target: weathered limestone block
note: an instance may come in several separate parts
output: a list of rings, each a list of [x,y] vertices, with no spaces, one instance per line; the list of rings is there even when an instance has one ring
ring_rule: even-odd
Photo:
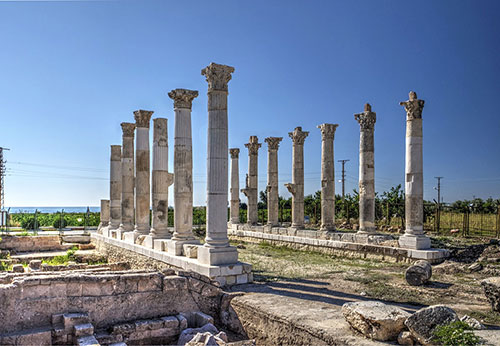
[[[500,277],[492,277],[481,281],[481,285],[486,296],[491,305],[493,311],[500,312]]]
[[[459,320],[457,315],[454,310],[443,305],[434,305],[419,310],[413,314],[405,321],[405,325],[407,326],[411,333],[421,344],[426,345],[432,344],[432,340],[434,331],[437,326],[447,324]]]
[[[29,263],[28,267],[30,271],[40,271],[41,269],[41,264],[42,264],[41,260],[31,260]]]
[[[353,328],[369,338],[381,341],[396,340],[401,331],[405,329],[404,322],[411,314],[397,307],[388,305],[375,301],[367,301],[365,302],[355,302],[345,303],[342,307],[342,312],[346,320]]]
[[[14,264],[12,267],[12,272],[22,273],[26,270],[24,270],[24,266],[21,264]]]
[[[423,260],[418,260],[405,271],[405,278],[408,283],[413,286],[419,286],[423,285],[429,281],[432,275],[432,268],[431,264],[427,261]]]

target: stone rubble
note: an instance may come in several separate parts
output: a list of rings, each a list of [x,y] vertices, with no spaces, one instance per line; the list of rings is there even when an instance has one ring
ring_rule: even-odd
[[[424,345],[432,344],[432,340],[434,331],[437,326],[446,324],[460,320],[453,309],[443,305],[434,305],[419,310],[406,319],[405,323],[412,335],[418,342]]]

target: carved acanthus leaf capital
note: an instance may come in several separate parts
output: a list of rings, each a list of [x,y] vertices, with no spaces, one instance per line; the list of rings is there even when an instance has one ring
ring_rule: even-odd
[[[229,150],[231,157],[231,159],[237,159],[239,158],[239,154],[240,150],[239,148],[233,148],[229,149]]]
[[[417,98],[417,94],[413,91],[412,90],[409,94],[409,100],[407,101],[400,102],[400,105],[404,107],[407,114],[407,120],[420,119],[422,118],[422,113],[425,101],[424,100],[420,100]]]
[[[296,127],[293,132],[288,132],[289,136],[292,140],[293,144],[299,145],[303,145],[306,137],[308,136],[309,132],[307,131],[302,131],[302,127]]]
[[[268,144],[268,149],[269,151],[273,150],[277,150],[279,149],[279,145],[283,138],[284,137],[269,137],[265,138],[265,142]]]
[[[201,74],[205,76],[208,83],[208,90],[211,91],[215,90],[220,91],[228,91],[228,82],[232,79],[231,73],[233,73],[235,69],[230,66],[217,64],[212,62],[210,65],[203,69],[202,68]]]
[[[153,119],[153,128],[154,126],[153,134],[153,138],[154,142],[157,142],[159,146],[167,146],[168,144],[168,134],[167,130],[168,124],[168,120],[165,118],[157,118]]]
[[[169,97],[174,100],[174,108],[184,108],[191,109],[192,107],[192,100],[198,96],[198,91],[185,89],[175,89],[167,93]]]
[[[150,120],[154,112],[153,111],[141,110],[136,110],[138,111],[134,111],[134,117],[136,121],[136,127],[149,128],[150,126]]]
[[[336,124],[330,124],[326,123],[316,126],[321,130],[322,138],[323,139],[334,139],[336,128],[340,125]]]
[[[371,111],[371,105],[367,103],[364,108],[364,112],[358,114],[354,114],[354,117],[356,121],[360,124],[360,128],[363,130],[373,130],[376,120],[376,113]]]
[[[134,138],[134,133],[136,125],[135,123],[122,122],[121,125],[123,137],[130,137]]]
[[[259,148],[263,145],[260,143],[258,143],[258,137],[256,136],[250,136],[249,143],[246,143],[245,146],[247,149],[248,147],[249,155],[257,155]]]

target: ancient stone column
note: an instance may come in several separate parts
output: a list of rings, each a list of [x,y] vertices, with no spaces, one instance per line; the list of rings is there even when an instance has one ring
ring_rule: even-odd
[[[134,112],[134,116],[136,121],[136,158],[135,162],[136,168],[136,184],[135,205],[136,209],[135,216],[135,228],[134,232],[136,236],[141,234],[146,235],[150,232],[150,206],[151,202],[150,187],[150,152],[149,133],[150,121],[153,111],[139,110]]]
[[[292,183],[284,184],[292,195],[292,227],[299,229],[304,227],[304,160],[303,147],[305,139],[308,135],[310,133],[306,131],[302,131],[302,127],[296,127],[294,131],[289,133],[289,137],[291,138],[293,143],[292,156],[293,156],[292,163]]]
[[[174,232],[172,238],[167,244],[169,252],[178,255],[183,254],[183,244],[200,244],[192,232],[193,214],[193,170],[192,147],[192,137],[191,114],[192,102],[198,95],[198,91],[183,89],[176,89],[169,92],[168,96],[174,100],[175,124],[174,137]]]
[[[407,114],[406,127],[406,156],[405,179],[405,217],[406,225],[405,234],[399,238],[399,244],[401,247],[415,249],[425,249],[430,248],[430,239],[424,235],[423,226],[423,162],[422,141],[423,137],[422,126],[422,112],[424,105],[424,100],[418,100],[415,92],[411,91],[409,94],[409,101],[399,102],[405,109]]]
[[[200,72],[205,76],[208,83],[208,128],[207,173],[207,217],[205,245],[198,250],[198,261],[203,264],[214,265],[236,263],[238,255],[235,247],[230,247],[227,232],[228,184],[228,123],[227,106],[228,84],[234,71],[233,67],[212,63]]]
[[[278,153],[279,145],[283,138],[281,137],[268,137],[264,139],[268,146],[268,164],[267,185],[266,189],[267,195],[268,219],[268,225],[272,227],[279,225],[278,215],[279,211],[278,186]]]
[[[334,156],[334,138],[336,129],[339,124],[325,124],[327,123],[317,126],[321,130],[322,138],[321,171],[321,230],[326,232],[335,230],[335,189]]]
[[[360,126],[359,164],[359,229],[358,233],[376,233],[375,218],[375,194],[374,171],[374,127],[376,120],[376,113],[371,111],[371,105],[367,103],[364,108],[364,112],[354,115]]]
[[[248,173],[246,181],[246,187],[242,191],[248,199],[247,216],[247,224],[252,225],[256,225],[258,221],[258,211],[257,207],[258,197],[258,151],[262,144],[258,142],[257,136],[250,136],[249,143],[245,144],[248,149],[249,160],[248,163]]]
[[[101,200],[100,205],[100,222],[97,229],[98,233],[103,234],[107,228],[109,224],[110,212],[110,201],[108,200]]]
[[[153,120],[153,156],[152,179],[152,226],[149,239],[170,238],[168,227],[168,188],[173,182],[173,174],[168,172],[168,121],[164,118],[157,118]],[[153,247],[153,242],[149,241],[145,246]]]
[[[135,211],[134,204],[134,138],[135,124],[124,122],[121,123],[122,131],[122,159],[121,163],[122,183],[121,208],[121,217],[120,232],[129,232],[134,230],[134,213]],[[117,235],[117,238],[121,239],[121,234],[119,238]]]
[[[240,148],[233,148],[229,150],[231,157],[231,186],[230,191],[231,195],[230,204],[230,220],[231,224],[239,224],[239,206],[240,202],[239,195],[239,156]]]
[[[116,230],[120,226],[121,220],[121,145],[111,145],[110,175],[110,213],[109,230]]]

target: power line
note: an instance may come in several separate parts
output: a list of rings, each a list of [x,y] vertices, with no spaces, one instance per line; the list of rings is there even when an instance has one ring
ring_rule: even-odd
[[[3,156],[3,151],[6,150],[11,150],[7,148],[0,147],[0,210],[4,210],[4,179],[6,171],[5,166],[6,161],[4,161]]]

